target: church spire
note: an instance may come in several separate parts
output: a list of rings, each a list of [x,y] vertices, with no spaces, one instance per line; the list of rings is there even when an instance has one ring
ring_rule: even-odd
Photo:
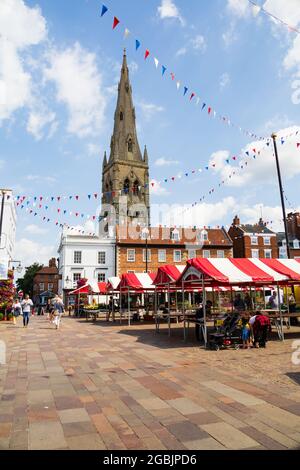
[[[149,178],[148,154],[146,147],[142,156],[142,154],[139,146],[136,129],[135,108],[134,110],[126,53],[124,49],[120,80],[118,87],[118,95],[116,108],[114,118],[114,128],[111,142],[110,155],[108,161],[105,154],[104,156],[102,172],[102,204],[109,204],[113,205],[115,210],[117,223],[123,223],[124,200],[127,206],[127,209],[125,217],[132,220],[136,223],[144,224],[148,225],[150,217]]]
[[[132,94],[132,90],[130,82],[129,73],[127,62],[126,50],[124,49],[120,81],[118,87],[118,95],[117,104],[114,117],[114,129],[111,141],[111,149],[109,162],[117,160],[125,160],[142,161],[142,157],[137,137],[135,118],[135,109],[133,105]]]

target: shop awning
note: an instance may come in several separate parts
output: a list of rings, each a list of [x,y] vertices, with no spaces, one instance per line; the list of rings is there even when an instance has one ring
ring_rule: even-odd
[[[153,285],[153,281],[156,275],[155,273],[127,273],[122,275],[119,288],[122,290],[126,289],[140,291],[150,290],[154,290],[155,286]]]
[[[186,267],[177,282],[199,280],[203,278],[211,284],[222,285],[260,285],[280,283],[284,284],[290,281],[300,281],[300,263],[295,260],[275,260],[263,259],[241,258],[196,258],[187,261]]]
[[[103,282],[91,281],[86,284],[75,290],[69,293],[69,295],[88,294],[106,294],[107,292],[107,286],[106,282]]]
[[[185,269],[185,265],[164,265],[160,267],[159,267],[156,275],[154,279],[153,284],[158,285],[163,285],[176,282],[184,270]]]

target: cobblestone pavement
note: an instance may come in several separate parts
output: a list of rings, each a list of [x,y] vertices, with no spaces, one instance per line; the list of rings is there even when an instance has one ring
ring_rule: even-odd
[[[181,328],[173,326],[171,339],[164,328],[157,335],[152,324],[125,326],[99,321],[95,323],[64,317],[61,330],[55,330],[44,317],[33,317],[28,329],[22,329],[20,319],[17,325],[0,322],[0,338],[7,344],[7,364],[0,367],[0,449],[244,449],[300,449],[300,367],[291,363],[293,338],[300,337],[300,328],[294,328],[286,342],[270,341],[266,350],[249,350],[203,351],[194,341],[192,331],[188,343],[183,343]]]

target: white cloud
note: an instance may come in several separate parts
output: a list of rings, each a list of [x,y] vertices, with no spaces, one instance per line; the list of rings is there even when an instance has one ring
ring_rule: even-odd
[[[141,109],[144,119],[147,121],[151,120],[154,115],[158,113],[160,113],[164,111],[164,108],[161,106],[151,103],[147,103],[143,101],[141,101],[137,103],[137,106]]]
[[[194,50],[203,52],[205,51],[207,47],[206,42],[204,36],[203,36],[199,34],[194,38],[191,39],[190,42]]]
[[[241,169],[235,164],[233,165],[232,155],[226,150],[220,151],[212,154],[209,163],[216,165],[213,169],[214,173],[220,175],[222,180],[226,181],[226,186],[236,187],[247,186],[249,188],[251,186],[273,184],[276,182],[276,170],[273,152],[273,146],[272,142],[268,147],[263,141],[249,143],[241,152],[244,158],[237,157],[237,163],[248,162],[247,168]],[[281,138],[288,136],[300,130],[300,126],[293,126],[288,128],[282,129],[277,132],[277,143],[282,173],[283,177],[288,180],[300,174],[300,165],[299,150],[297,150],[296,143],[299,142],[299,136],[293,135],[286,139],[284,144],[281,144]],[[252,148],[256,148],[256,160],[252,158],[253,153]],[[234,171],[237,173],[229,180],[229,176]],[[250,157],[246,157],[245,152],[250,151]],[[230,163],[226,163],[226,159],[230,159]],[[260,150],[260,155],[257,154]]]
[[[161,19],[168,19],[173,18],[179,20],[179,21],[183,26],[185,23],[185,21],[181,15],[179,10],[177,6],[175,4],[173,0],[161,0],[161,4],[158,8],[158,14]]]
[[[41,140],[44,136],[44,131],[45,126],[49,126],[49,133],[48,135],[52,136],[56,129],[57,121],[55,121],[56,115],[54,112],[50,112],[46,110],[41,108],[40,110],[31,110],[28,120],[27,125],[27,131],[34,136],[36,140]]]
[[[32,77],[24,68],[24,63],[21,56],[22,52],[27,51],[29,47],[37,45],[46,39],[47,33],[46,26],[46,22],[41,13],[39,7],[30,8],[21,0],[1,0],[0,17],[0,61],[1,65],[0,74],[0,84],[2,105],[0,108],[0,122],[10,118],[16,110],[30,104],[32,97]]]
[[[263,129],[263,133],[266,134],[271,134],[272,132],[276,132],[279,129],[287,128],[292,126],[294,123],[289,119],[287,115],[283,115],[277,114],[275,116],[266,122]]]
[[[225,88],[230,85],[230,77],[228,73],[224,72],[221,76],[219,82],[219,86],[221,91]]]
[[[158,158],[154,163],[156,166],[160,166],[160,167],[164,166],[177,165],[180,163],[178,162],[180,161],[167,159],[163,157],[162,158]]]
[[[233,44],[238,38],[238,36],[236,32],[236,27],[235,22],[232,21],[229,26],[229,27],[226,32],[222,34],[222,38],[226,48],[227,48]]]
[[[46,183],[53,184],[57,182],[57,178],[55,177],[45,175],[31,174],[30,174],[25,176],[25,179],[29,181],[37,181]]]
[[[159,217],[160,215],[161,224],[166,225],[174,224],[178,226],[187,227],[198,225],[198,227],[207,226],[214,224],[220,225],[222,220],[232,214],[236,209],[236,200],[231,196],[225,198],[219,202],[215,203],[202,203],[196,204],[193,208],[190,204],[184,206],[176,205],[168,207],[165,205],[163,210],[158,209]]]
[[[30,265],[35,262],[43,264],[48,264],[49,259],[57,256],[57,247],[49,245],[45,245],[31,240],[26,238],[22,238],[16,242],[15,258],[21,261],[22,266],[26,267]]]
[[[207,47],[205,37],[199,34],[193,38],[190,38],[186,46],[181,47],[176,53],[176,57],[179,57],[187,54],[189,51],[194,50],[194,51],[203,53],[206,51]]]
[[[187,49],[186,47],[182,47],[176,52],[176,56],[179,57],[185,55],[187,53]]]
[[[248,0],[227,0],[227,9],[233,14],[240,18],[248,16],[250,13],[250,8]]]
[[[106,106],[106,99],[104,94],[102,94],[102,77],[97,67],[95,54],[89,52],[83,48],[77,41],[73,47],[61,51],[53,49],[49,54],[49,67],[44,70],[45,79],[55,81],[56,89],[56,97],[57,101],[63,103],[67,106],[69,114],[69,120],[67,128],[68,132],[76,135],[80,138],[98,134],[104,123],[104,114]]]
[[[48,231],[47,229],[43,228],[40,227],[34,224],[30,224],[25,227],[24,231],[32,235],[42,235],[47,233]]]
[[[87,143],[87,149],[88,155],[93,156],[98,155],[100,154],[100,150],[99,145],[93,143],[89,143],[88,145]]]
[[[300,21],[300,15],[299,0],[268,0],[263,4],[264,9],[286,22],[292,26],[296,26]]]

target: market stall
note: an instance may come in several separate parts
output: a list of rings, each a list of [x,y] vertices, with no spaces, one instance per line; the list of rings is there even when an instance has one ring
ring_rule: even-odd
[[[300,263],[296,260],[287,260],[236,258],[212,258],[208,259],[200,258],[196,258],[187,261],[186,267],[177,281],[177,285],[181,287],[183,294],[186,288],[191,288],[191,286],[197,286],[203,290],[203,308],[204,312],[203,331],[205,346],[207,342],[207,329],[205,308],[207,287],[219,287],[221,286],[233,288],[234,286],[254,288],[268,286],[275,286],[277,290],[278,298],[280,297],[279,286],[286,286],[300,282]],[[281,304],[279,301],[277,313],[274,313],[274,320],[279,327],[280,337],[284,339],[283,330],[283,320]],[[183,315],[185,315],[184,308],[183,303]],[[288,311],[286,315],[290,315]]]
[[[155,275],[154,273],[126,273],[121,276],[119,287],[120,299],[120,321],[127,315],[128,320],[128,324],[130,325],[132,317],[133,312],[131,306],[131,295],[134,294],[146,295],[152,292],[153,293],[155,289],[153,282]],[[125,298],[127,298],[127,307],[126,305]]]

